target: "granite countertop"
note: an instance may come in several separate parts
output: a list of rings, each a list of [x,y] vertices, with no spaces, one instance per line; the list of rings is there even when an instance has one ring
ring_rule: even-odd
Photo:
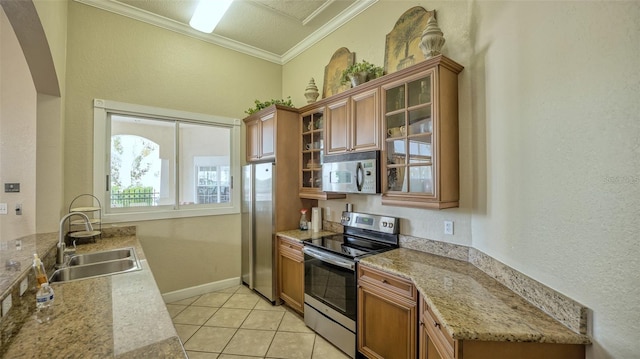
[[[289,230],[275,233],[277,236],[281,236],[293,240],[302,242],[304,241],[308,241],[312,239],[319,238],[325,236],[335,235],[337,233],[333,232],[324,230],[316,232],[309,230],[304,231],[297,229]]]
[[[43,358],[47,357],[68,358],[94,357],[129,358],[166,357],[187,357],[154,279],[136,235],[126,235],[99,239],[96,243],[77,246],[77,253],[93,252],[115,248],[134,247],[142,266],[142,270],[107,276],[62,283],[53,283],[52,287],[55,293],[54,316],[49,323],[39,324],[31,313],[24,318],[20,329],[2,355],[9,358]]]
[[[468,262],[443,257],[409,249],[401,248],[361,259],[360,264],[372,267],[410,279],[415,285],[442,325],[454,339],[465,340],[529,342],[573,344],[590,344],[588,336],[575,333],[539,309]]]

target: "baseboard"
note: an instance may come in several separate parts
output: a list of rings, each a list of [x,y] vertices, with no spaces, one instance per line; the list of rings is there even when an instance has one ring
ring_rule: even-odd
[[[226,279],[220,281],[203,284],[201,285],[161,294],[165,303],[169,303],[192,297],[215,291],[220,290],[239,285],[241,284],[241,277],[236,277],[232,278]]]

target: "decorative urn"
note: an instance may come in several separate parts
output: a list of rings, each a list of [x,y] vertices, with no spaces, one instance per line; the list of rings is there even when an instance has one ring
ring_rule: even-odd
[[[419,46],[423,53],[426,59],[439,55],[443,46],[445,42],[445,38],[443,37],[443,33],[439,27],[436,18],[436,14],[434,9],[433,15],[428,19],[427,25],[422,33],[420,45]]]
[[[311,78],[305,90],[305,91],[304,95],[307,100],[308,104],[316,102],[317,99],[319,95],[319,92],[314,80],[314,78]]]

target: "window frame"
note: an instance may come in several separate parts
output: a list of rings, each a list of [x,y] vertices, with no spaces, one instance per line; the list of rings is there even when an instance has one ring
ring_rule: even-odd
[[[241,168],[240,164],[241,120],[237,119],[169,109],[104,100],[100,99],[94,99],[94,119],[93,194],[104,204],[102,210],[102,222],[107,223],[112,223],[205,216],[236,214],[240,213],[240,184]],[[213,207],[203,207],[191,208],[187,206],[181,207],[179,203],[174,204],[171,209],[164,208],[142,207],[140,211],[112,212],[106,207],[111,205],[108,199],[110,194],[109,181],[106,177],[110,175],[110,156],[108,147],[111,143],[108,114],[115,114],[144,117],[148,118],[213,125],[230,128],[231,132],[230,144],[231,148],[230,159],[231,174],[230,189],[231,201],[226,205],[220,205]],[[175,191],[179,191],[179,185],[180,179],[178,174]],[[177,142],[173,144],[177,146]]]

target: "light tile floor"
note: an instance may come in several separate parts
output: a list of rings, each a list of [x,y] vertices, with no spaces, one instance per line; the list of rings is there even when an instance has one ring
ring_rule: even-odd
[[[316,334],[305,325],[302,317],[286,306],[273,306],[265,299],[244,286],[239,286],[170,303],[167,306],[178,334],[190,359],[241,359],[245,358],[312,359],[348,359],[349,357],[337,349],[324,339]]]

